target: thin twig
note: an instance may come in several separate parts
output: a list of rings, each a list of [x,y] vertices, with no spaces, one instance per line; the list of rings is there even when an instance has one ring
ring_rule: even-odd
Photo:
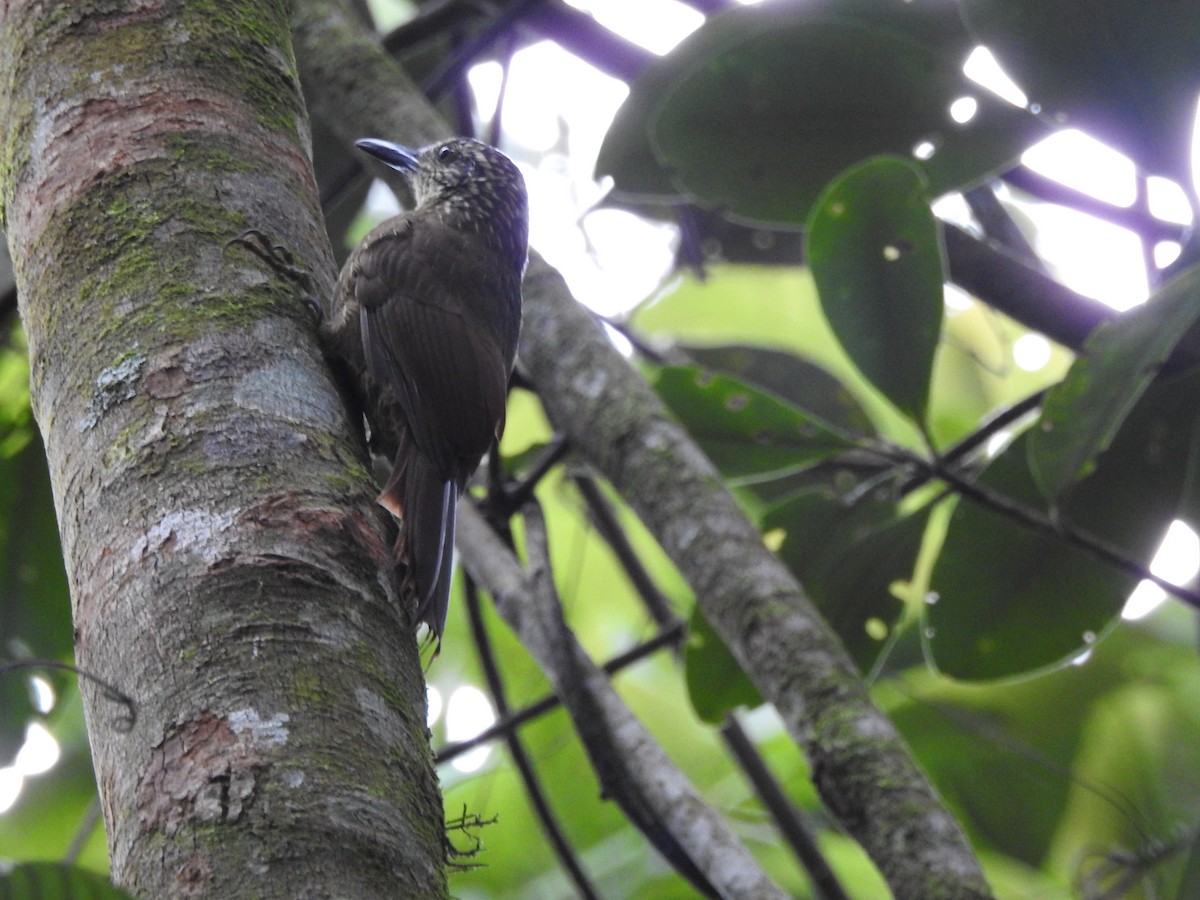
[[[1097,559],[1135,578],[1150,581],[1171,595],[1200,610],[1200,594],[1175,584],[1155,574],[1145,565],[1136,561],[1098,536],[1088,533],[1032,507],[1025,505],[983,485],[965,478],[939,461],[930,462],[901,447],[875,447],[874,452],[895,462],[922,468],[933,478],[943,481],[965,498],[1043,535],[1061,540],[1088,553]]]
[[[1057,204],[1133,231],[1145,240],[1167,240],[1182,241],[1187,227],[1158,219],[1146,212],[1144,206],[1123,207],[1112,204],[1038,173],[1024,166],[1017,166],[1002,176],[1003,181],[1043,201]]]
[[[699,891],[727,896],[780,897],[784,896],[725,823],[702,798],[619,697],[607,678],[590,659],[566,624],[548,565],[548,541],[544,524],[534,502],[523,509],[528,567],[522,566],[469,501],[460,507],[457,545],[466,568],[487,585],[496,608],[546,674],[568,710],[607,799],[613,800],[671,865]]]
[[[387,53],[395,57],[415,48],[426,41],[437,38],[475,19],[482,18],[489,14],[488,4],[458,0],[436,0],[436,2],[424,3],[419,6],[416,16],[400,25],[383,37],[381,43]]]
[[[489,125],[487,143],[497,147],[500,145],[503,120],[503,113],[511,72],[511,63],[516,47],[516,36],[510,33],[504,40],[501,56],[501,80],[495,110]]]
[[[461,82],[468,68],[476,62],[513,28],[518,21],[543,0],[515,0],[494,17],[480,32],[456,47],[425,81],[423,89],[427,97],[434,100],[451,87]]]
[[[63,865],[74,865],[100,819],[101,810],[99,797],[95,796],[91,800],[82,820],[73,837],[61,861]]]
[[[1087,533],[1009,498],[978,483],[964,479],[945,467],[935,466],[936,476],[949,484],[964,497],[1044,535],[1058,538],[1133,577],[1150,581],[1175,597],[1200,610],[1200,594],[1175,584],[1155,574],[1146,565],[1139,563],[1097,536]]]
[[[606,74],[628,83],[634,80],[655,56],[652,52],[622,37],[606,28],[585,12],[573,8],[566,3],[544,3],[535,8],[528,17],[529,26]]]
[[[497,722],[474,737],[466,740],[445,745],[435,753],[435,763],[439,765],[445,764],[479,746],[488,743],[561,706],[561,701],[557,695],[549,694],[516,711],[501,717]],[[601,667],[607,674],[612,675],[667,647],[678,648],[686,636],[686,624],[678,621],[675,625],[609,660]]]
[[[942,223],[942,233],[947,255],[949,280],[985,303],[1062,345],[1077,352],[1081,350],[1086,339],[1099,324],[1116,319],[1116,312],[1098,301],[1078,293],[1042,273],[994,242],[980,240],[959,227],[949,223]]]
[[[811,879],[818,897],[824,900],[848,900],[848,896],[833,872],[813,836],[793,805],[784,794],[778,782],[767,767],[760,753],[742,727],[734,712],[727,715],[720,732],[731,752],[748,777],[785,839],[795,852]]]
[[[659,627],[664,629],[679,624],[680,620],[665,595],[659,590],[637,554],[620,524],[611,505],[591,476],[579,475],[573,479],[602,538],[608,543],[648,611]]]
[[[499,493],[493,493],[489,498],[489,504],[505,515],[510,515],[530,500],[539,482],[569,453],[571,447],[564,434],[556,433],[532,464],[523,478],[503,485]]]
[[[0,676],[17,670],[46,668],[69,672],[84,680],[92,683],[99,687],[105,699],[125,707],[125,715],[114,720],[114,728],[121,733],[130,732],[136,723],[137,715],[136,704],[132,697],[100,678],[76,666],[54,660],[38,659],[29,659],[0,664]]]
[[[956,466],[976,451],[995,435],[1014,424],[1037,409],[1044,400],[1048,389],[1043,389],[1032,394],[998,412],[965,437],[941,454],[940,459],[944,467]],[[922,463],[921,471],[903,483],[900,487],[901,495],[907,495],[928,483],[934,473]]]
[[[505,740],[511,757],[519,773],[532,806],[561,864],[566,870],[580,897],[600,899],[600,895],[596,890],[566,836],[547,798],[533,764],[518,733],[514,730],[505,734]],[[482,606],[475,580],[467,574],[463,580],[471,629],[488,686],[498,713],[503,717],[509,713],[504,686],[482,615]]]
[[[661,350],[655,347],[645,338],[632,328],[628,322],[620,319],[593,314],[598,321],[626,339],[638,353],[655,365],[667,365],[676,362]]]
[[[1028,264],[1044,272],[1045,267],[1034,248],[1017,225],[1007,208],[998,199],[991,184],[983,184],[963,192],[963,197],[975,218],[983,228],[983,232],[990,239],[997,242],[1021,258]]]

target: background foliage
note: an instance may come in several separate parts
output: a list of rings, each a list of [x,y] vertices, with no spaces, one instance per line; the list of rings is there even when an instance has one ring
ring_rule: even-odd
[[[631,91],[602,145],[596,173],[615,178],[614,204],[681,223],[678,275],[615,326],[634,342],[636,362],[717,465],[835,628],[966,829],[999,896],[1193,896],[1200,892],[1200,867],[1192,852],[1200,827],[1200,680],[1193,609],[1174,600],[1136,623],[1119,613],[1172,520],[1195,524],[1197,270],[1190,226],[1176,233],[1178,259],[1149,273],[1155,296],[1120,318],[1069,290],[1046,293],[1033,313],[1010,304],[1003,283],[948,312],[943,283],[958,280],[955,243],[930,203],[961,192],[975,215],[966,230],[1010,266],[1041,272],[1035,222],[995,202],[1015,195],[1020,152],[1061,126],[1077,126],[1127,153],[1141,173],[1175,180],[1189,192],[1200,12],[1185,4],[943,0],[779,0],[719,11],[668,55],[625,65]],[[594,658],[608,660],[680,620],[691,623],[686,645],[649,656],[615,676],[621,694],[783,885],[800,897],[812,889],[716,728],[736,714],[850,896],[869,898],[886,892],[869,862],[820,809],[802,757],[757,697],[694,607],[689,590],[617,497],[599,489],[670,614],[657,624],[637,598],[626,566],[597,523],[597,506],[570,460],[540,481],[557,581],[570,624]],[[0,654],[70,661],[69,610],[41,451],[29,411],[26,362],[10,303],[0,367]],[[17,803],[0,818],[0,855],[9,860],[71,860],[101,873],[106,867],[77,696],[68,679],[46,670],[58,701],[42,713],[27,698],[28,674],[0,679],[0,763],[13,758],[32,719],[55,735],[62,757],[48,774],[27,778]],[[602,798],[564,713],[555,710],[521,727],[520,737],[582,863],[603,896],[679,896],[683,883]],[[550,897],[570,892],[556,857],[537,834],[522,780],[496,751],[474,772],[441,767],[448,819],[466,812],[499,821],[455,836],[481,866],[455,876],[458,897]],[[515,709],[545,695],[546,680],[485,602],[478,611]],[[472,647],[460,577],[443,654],[428,675],[441,696],[485,681]],[[514,392],[502,456],[518,472],[554,437],[533,393]],[[1012,365],[1012,345],[1023,333],[1082,315],[1096,322],[1084,345],[1056,347],[1048,365],[1033,373]],[[989,46],[1031,99],[1019,108],[965,80],[961,64],[977,42]],[[485,37],[476,51],[500,57],[523,37],[518,14],[496,24],[471,7],[455,27]],[[436,30],[404,58],[418,76],[449,45],[450,33]],[[1134,226],[1148,246],[1163,231],[1141,204]],[[947,109],[963,95],[979,104],[970,122],[952,121]],[[589,61],[610,72],[618,67],[598,38]],[[446,744],[446,721],[433,723],[435,747]]]

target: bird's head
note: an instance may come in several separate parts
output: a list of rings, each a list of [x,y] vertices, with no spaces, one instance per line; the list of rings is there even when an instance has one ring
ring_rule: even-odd
[[[411,186],[418,209],[426,208],[436,211],[446,223],[461,230],[474,232],[499,242],[503,250],[523,267],[527,253],[528,233],[528,201],[524,180],[518,168],[505,154],[487,144],[467,138],[455,138],[415,150],[383,140],[369,138],[356,141],[358,147],[403,174]]]

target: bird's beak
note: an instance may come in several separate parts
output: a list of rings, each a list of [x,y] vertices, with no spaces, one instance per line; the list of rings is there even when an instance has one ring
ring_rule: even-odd
[[[365,138],[356,141],[356,146],[385,163],[392,168],[403,173],[413,172],[418,166],[417,152],[412,149],[380,139]]]

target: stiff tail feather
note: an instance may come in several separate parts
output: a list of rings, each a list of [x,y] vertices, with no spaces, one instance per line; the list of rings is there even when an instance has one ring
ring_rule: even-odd
[[[406,581],[414,585],[418,600],[416,621],[426,623],[440,646],[449,606],[458,493],[454,479],[444,480],[437,468],[414,444],[400,448],[390,479],[377,501],[403,520],[395,549],[397,562],[406,565]]]

